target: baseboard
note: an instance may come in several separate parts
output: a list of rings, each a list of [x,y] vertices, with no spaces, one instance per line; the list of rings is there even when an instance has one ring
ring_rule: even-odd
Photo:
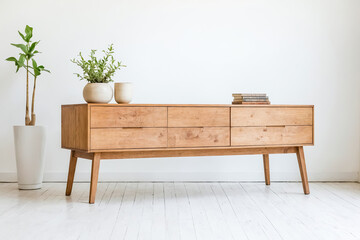
[[[256,181],[264,181],[264,177],[263,172],[104,172],[100,172],[99,181],[107,182],[122,181]],[[360,175],[356,172],[337,172],[335,173],[309,172],[309,181],[358,181]],[[300,181],[299,173],[291,172],[271,172],[271,181]],[[67,178],[67,172],[48,172],[44,174],[44,182],[64,182]],[[0,172],[0,182],[16,182],[17,180],[16,172]],[[90,178],[90,172],[76,172],[75,181],[80,182],[88,182]]]

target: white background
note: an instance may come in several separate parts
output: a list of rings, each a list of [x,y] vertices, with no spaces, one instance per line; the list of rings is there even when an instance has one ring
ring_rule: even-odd
[[[230,103],[232,92],[267,92],[273,104],[315,104],[315,147],[305,147],[305,153],[310,180],[357,180],[359,171],[360,69],[360,0],[233,0],[154,0],[50,1],[40,0],[24,1],[0,0],[0,181],[11,181],[16,179],[16,167],[14,154],[12,125],[23,125],[25,102],[25,71],[15,74],[15,67],[3,59],[17,54],[18,50],[9,44],[22,42],[16,31],[23,30],[27,23],[34,28],[34,40],[41,40],[38,49],[43,53],[35,59],[51,70],[53,74],[43,74],[38,81],[38,94],[36,98],[36,109],[38,124],[47,126],[48,134],[46,157],[45,180],[65,180],[69,161],[69,151],[60,148],[60,104],[82,103],[82,88],[87,83],[79,81],[73,73],[81,70],[69,61],[81,51],[87,53],[92,49],[103,49],[114,42],[117,58],[128,66],[117,73],[115,81],[129,81],[135,84],[134,103]],[[262,156],[227,156],[217,157],[111,160],[101,162],[100,180],[263,180]],[[299,175],[295,154],[270,156],[272,180],[299,180]],[[89,180],[90,161],[79,160],[76,180]]]

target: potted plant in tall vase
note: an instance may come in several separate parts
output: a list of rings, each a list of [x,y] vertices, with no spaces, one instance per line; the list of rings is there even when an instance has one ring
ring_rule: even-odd
[[[25,126],[14,126],[14,138],[17,170],[18,184],[19,189],[37,189],[41,188],[43,178],[44,164],[44,156],[46,132],[44,126],[35,126],[36,122],[35,107],[35,97],[37,80],[42,72],[51,72],[42,65],[38,65],[34,58],[40,51],[34,50],[40,41],[32,41],[33,32],[33,28],[27,25],[25,29],[25,33],[18,32],[20,36],[23,40],[25,44],[10,44],[22,50],[21,51],[18,58],[14,57],[10,57],[5,60],[15,62],[16,72],[23,68],[26,73],[26,96],[25,119]],[[31,101],[31,115],[29,109],[29,89],[31,77],[33,78],[32,94]]]
[[[89,103],[106,103],[110,102],[113,96],[113,89],[108,83],[113,81],[112,77],[113,77],[116,71],[121,69],[121,67],[127,67],[120,62],[115,60],[113,55],[114,53],[113,44],[111,44],[107,50],[103,50],[103,57],[98,59],[95,55],[97,50],[91,50],[90,59],[85,60],[81,52],[79,54],[80,59],[71,59],[71,61],[83,69],[83,74],[75,73],[81,80],[85,80],[89,83],[83,88],[83,96],[85,101]]]

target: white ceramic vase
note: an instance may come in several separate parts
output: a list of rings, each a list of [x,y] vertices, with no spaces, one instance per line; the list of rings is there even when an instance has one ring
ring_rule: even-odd
[[[114,87],[115,89],[115,101],[120,104],[125,104],[130,103],[132,99],[133,89],[132,83],[128,82],[122,82],[118,83],[115,83]]]
[[[113,90],[109,83],[89,83],[84,87],[83,91],[83,95],[84,99],[87,103],[106,103],[110,102],[113,96]]]
[[[19,189],[37,189],[41,188],[43,179],[44,165],[44,157],[46,138],[46,130],[44,126],[14,126],[14,136],[15,150],[17,170],[18,186]]]

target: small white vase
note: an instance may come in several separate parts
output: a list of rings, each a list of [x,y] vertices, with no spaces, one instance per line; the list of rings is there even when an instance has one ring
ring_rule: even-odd
[[[37,189],[41,188],[43,179],[44,165],[44,157],[46,138],[46,130],[44,126],[14,126],[14,136],[15,150],[17,170],[18,186],[19,189]]]
[[[113,96],[113,90],[109,83],[89,83],[84,87],[83,91],[83,95],[84,99],[87,103],[106,103],[110,102]]]
[[[132,83],[128,82],[123,82],[119,83],[115,83],[114,87],[115,89],[115,101],[120,104],[126,104],[131,102],[132,98],[133,90]]]

